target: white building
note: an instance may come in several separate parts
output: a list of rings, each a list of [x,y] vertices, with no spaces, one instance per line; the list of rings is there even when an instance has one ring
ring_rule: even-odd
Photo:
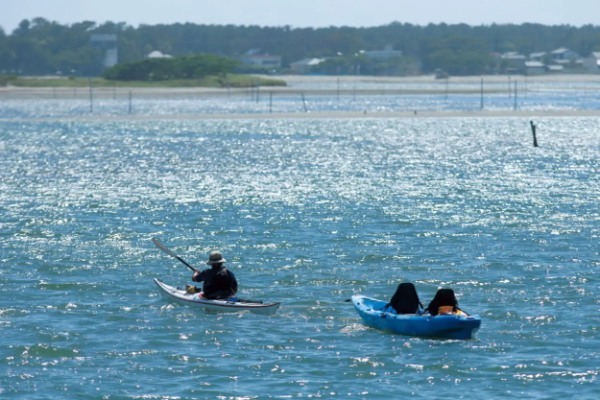
[[[517,52],[508,52],[500,55],[500,59],[503,63],[506,70],[506,72],[521,72],[526,68],[525,64],[527,57]]]
[[[551,52],[550,55],[553,61],[559,64],[567,64],[580,58],[579,54],[566,48],[560,48]]]
[[[172,56],[171,55],[162,53],[161,51],[156,50],[151,52],[146,56],[146,58],[153,59],[168,58],[172,58]]]
[[[528,75],[541,75],[546,73],[547,69],[545,64],[539,61],[526,61],[525,64],[525,73]]]
[[[325,59],[319,58],[307,58],[294,62],[290,64],[290,69],[295,72],[299,74],[305,74],[310,73],[311,68],[325,61]]]
[[[589,57],[583,59],[583,65],[588,72],[596,73],[600,72],[600,52],[592,52]]]
[[[282,61],[281,56],[278,56],[266,54],[261,54],[247,53],[240,58],[240,62],[245,65],[253,67],[266,69],[271,70],[276,70],[281,68]]]

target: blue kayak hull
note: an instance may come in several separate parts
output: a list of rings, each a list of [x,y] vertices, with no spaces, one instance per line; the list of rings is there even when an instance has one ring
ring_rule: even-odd
[[[359,315],[367,326],[377,329],[408,336],[451,339],[471,339],[476,331],[481,327],[481,318],[476,315],[471,316],[459,315],[440,315],[433,317],[429,315],[407,314],[396,314],[392,308],[390,313],[386,307],[387,302],[359,295],[352,296],[352,302]]]

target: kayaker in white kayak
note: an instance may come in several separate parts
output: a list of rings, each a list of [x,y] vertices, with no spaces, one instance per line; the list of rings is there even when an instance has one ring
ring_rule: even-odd
[[[209,299],[226,299],[235,295],[238,290],[238,283],[233,273],[226,268],[224,264],[226,261],[220,251],[214,250],[209,253],[209,260],[205,263],[212,267],[201,271],[195,271],[192,277],[192,281],[197,282],[203,282],[202,293],[203,297]],[[195,286],[188,285],[185,290],[189,293],[197,293],[201,290]]]

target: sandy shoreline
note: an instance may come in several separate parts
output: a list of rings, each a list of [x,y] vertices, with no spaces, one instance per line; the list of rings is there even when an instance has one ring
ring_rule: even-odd
[[[260,96],[279,95],[337,95],[344,96],[367,95],[450,94],[473,94],[480,93],[482,89],[487,93],[493,93],[513,91],[516,85],[518,91],[530,91],[543,90],[549,87],[553,90],[564,91],[578,90],[583,91],[600,90],[600,75],[574,75],[514,76],[499,75],[485,76],[451,77],[447,79],[437,79],[430,75],[407,77],[343,76],[301,76],[291,75],[274,77],[286,81],[287,87],[234,88],[176,87],[171,88],[155,87],[150,88],[128,87],[79,87],[75,88],[59,87],[0,87],[0,99],[55,98],[84,98],[90,96],[90,89],[93,96],[100,98],[123,98],[131,95],[137,97],[177,97],[196,96],[219,97],[247,96],[258,91]]]

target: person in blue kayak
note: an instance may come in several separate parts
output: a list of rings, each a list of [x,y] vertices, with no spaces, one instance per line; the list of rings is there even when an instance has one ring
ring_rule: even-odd
[[[192,281],[197,282],[203,282],[202,293],[203,297],[209,299],[226,299],[235,295],[238,290],[238,284],[234,274],[226,268],[224,264],[226,261],[221,252],[217,250],[210,252],[207,264],[212,267],[201,271],[195,271],[192,277]],[[185,290],[189,293],[197,293],[201,291],[195,286],[188,285]]]
[[[467,315],[464,311],[459,308],[457,300],[453,289],[448,288],[440,288],[436,293],[434,297],[429,304],[425,311],[430,313],[431,316],[442,315],[446,314]]]
[[[423,311],[423,306],[420,300],[415,287],[413,283],[409,282],[405,282],[399,284],[393,296],[390,301],[386,306],[394,309],[397,314],[421,314]]]

